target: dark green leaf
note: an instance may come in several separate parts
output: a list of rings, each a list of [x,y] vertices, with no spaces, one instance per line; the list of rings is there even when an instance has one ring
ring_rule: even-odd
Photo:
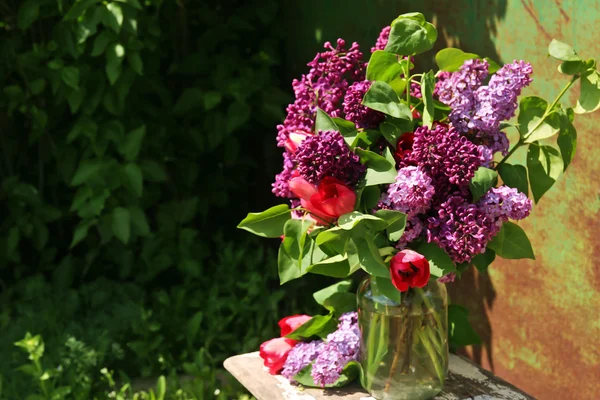
[[[424,104],[423,115],[423,125],[431,128],[433,123],[434,117],[434,108],[433,91],[435,87],[435,78],[433,72],[429,71],[422,76],[421,81],[421,86],[422,100]]]
[[[570,118],[566,115],[561,116],[561,129],[558,136],[557,141],[563,161],[564,166],[563,171],[565,171],[570,164],[574,158],[576,150],[577,144],[577,132],[575,128],[569,119]]]
[[[371,86],[365,95],[362,104],[374,110],[378,111],[396,118],[412,120],[412,113],[407,105],[403,103],[401,103],[399,97],[389,84],[384,82],[376,81]]]
[[[364,214],[357,211],[353,211],[353,212],[345,214],[339,217],[338,222],[339,227],[345,230],[351,230],[361,223],[363,223],[370,228],[376,231],[385,229],[387,227],[387,223],[382,219],[370,214]]]
[[[459,49],[453,48],[446,48],[441,50],[436,54],[435,59],[436,63],[441,71],[445,71],[452,72],[458,71],[465,61],[478,58],[480,57],[476,54],[470,53],[466,53]]]
[[[429,262],[431,275],[438,278],[451,272],[455,272],[456,268],[452,260],[444,250],[434,243],[422,243],[415,248],[415,251],[426,257]]]
[[[23,2],[19,9],[17,13],[17,24],[18,28],[24,31],[28,29],[34,21],[38,19],[39,15],[41,1],[37,0],[28,0]]]
[[[379,162],[372,166],[368,167],[365,177],[365,185],[370,186],[382,184],[389,184],[395,182],[397,171],[395,167],[395,161],[390,151],[387,147],[384,153],[385,159],[389,162],[386,164]]]
[[[330,333],[336,330],[337,326],[337,321],[333,318],[333,313],[324,316],[318,315],[314,316],[309,320],[292,332],[284,337],[295,340],[306,340],[317,337],[324,338]]]
[[[506,259],[522,259],[524,258],[535,259],[532,247],[526,234],[519,226],[509,221],[503,223],[503,225],[499,232],[488,244],[488,248],[494,251],[499,256]]]
[[[167,180],[167,175],[164,169],[160,164],[155,161],[151,160],[145,160],[141,162],[140,166],[143,172],[143,176],[144,176],[146,180],[153,182],[163,182]]]
[[[342,254],[338,254],[333,256],[319,261],[311,265],[306,268],[306,272],[338,278],[344,278],[348,276],[350,272],[350,268],[347,256]]]
[[[90,227],[97,224],[97,219],[91,219],[89,220],[84,220],[80,222],[75,229],[72,241],[69,247],[71,249],[84,239],[86,238]]]
[[[121,6],[115,2],[105,4],[105,8],[103,13],[102,22],[105,26],[113,31],[118,34],[120,31],[123,24],[123,12]]]
[[[259,236],[268,237],[280,237],[284,232],[284,226],[291,217],[289,206],[284,204],[272,207],[262,212],[256,213],[249,213],[246,218],[239,223],[238,228],[246,230]]]
[[[381,193],[379,187],[375,185],[376,186],[368,186],[364,187],[360,195],[360,203],[359,210],[366,212],[376,207],[379,201]]]
[[[425,21],[423,15],[419,13],[412,13],[401,15],[392,22],[388,42],[386,46],[385,51],[402,55],[412,55],[422,53],[431,49],[437,38],[437,31],[433,25]]]
[[[580,91],[579,100],[578,98],[577,104],[574,109],[575,113],[580,114],[594,112],[600,108],[600,74],[596,71],[589,71],[581,76]]]
[[[104,161],[100,160],[86,160],[82,161],[73,178],[70,185],[75,186],[80,185],[95,177],[103,171],[107,165]]]
[[[400,78],[404,68],[400,62],[399,57],[395,54],[384,51],[378,50],[372,54],[367,66],[366,79],[373,82],[376,81],[382,81],[388,83],[390,83]]]
[[[351,136],[356,134],[356,127],[353,122],[351,122],[341,118],[332,118],[332,119],[336,126],[338,131],[345,137]]]
[[[330,116],[324,111],[319,108],[317,108],[315,124],[315,132],[322,131],[339,131],[338,127]]]
[[[343,254],[345,251],[346,240],[347,241],[349,237],[349,232],[338,227],[334,227],[323,231],[318,234],[316,238],[316,244],[328,254],[333,255]]]
[[[481,340],[478,334],[474,330],[470,323],[468,318],[469,312],[466,308],[452,303],[448,308],[449,341],[449,344],[452,350],[456,350],[457,348],[474,344],[480,344]]]
[[[241,126],[247,121],[250,116],[251,110],[247,103],[239,101],[235,101],[228,107],[227,114],[226,130],[228,133],[232,132]]]
[[[473,196],[473,203],[477,202],[477,201],[493,187],[495,187],[498,181],[498,174],[496,171],[483,167],[479,167],[475,173],[469,184],[471,192]]]
[[[504,184],[510,187],[515,188],[527,196],[529,195],[529,185],[527,175],[527,170],[524,166],[520,165],[514,165],[506,163],[502,163],[498,168],[498,172]]]
[[[178,99],[173,109],[173,113],[176,115],[181,116],[186,114],[193,110],[200,108],[205,107],[205,100],[204,96],[202,92],[199,88],[192,87],[185,89]]]
[[[119,239],[123,244],[127,244],[129,242],[130,234],[130,214],[128,210],[122,207],[118,207],[113,210],[112,217],[112,227],[115,237]]]
[[[132,69],[135,73],[141,76],[143,75],[143,62],[141,57],[139,53],[137,52],[128,52],[127,54],[127,58],[128,62]]]
[[[146,125],[141,125],[141,126],[133,130],[127,134],[120,145],[118,150],[123,157],[128,161],[134,161],[139,153],[143,139],[146,133]]]
[[[75,90],[79,90],[79,83],[80,75],[79,71],[76,67],[72,66],[66,66],[61,71],[61,78],[64,83]]]
[[[66,20],[73,20],[78,18],[83,15],[88,8],[92,5],[98,3],[98,0],[77,0],[65,15],[63,19]]]
[[[521,134],[525,138],[525,142],[529,143],[546,138],[550,137],[557,133],[559,129],[560,122],[557,114],[553,113],[545,117],[544,116],[548,107],[548,103],[543,99],[535,96],[523,97],[520,103],[518,120]]]
[[[351,271],[352,271],[360,267],[371,275],[386,278],[390,276],[389,267],[383,260],[376,245],[375,245],[372,234],[363,234],[361,235],[357,235],[348,240],[347,246],[347,250]]]
[[[553,147],[545,145],[541,146],[535,142],[529,145],[527,156],[527,166],[531,190],[536,204],[541,198],[553,185],[564,170],[564,166],[561,154]]]
[[[222,94],[218,92],[214,91],[207,91],[209,92],[204,93],[204,109],[207,111],[212,109],[215,107],[221,102],[222,98]]]
[[[357,307],[357,301],[355,293],[342,292],[333,294],[324,301],[324,307],[330,311],[334,312],[335,316],[339,316],[347,312],[356,311]]]
[[[105,30],[98,34],[94,40],[91,56],[98,56],[103,54],[108,45],[114,40],[114,35],[109,31]]]
[[[133,163],[129,163],[123,167],[123,171],[124,183],[125,187],[130,191],[137,197],[141,197],[143,193],[143,176],[142,171],[138,165]]]
[[[478,271],[483,272],[487,271],[487,268],[492,264],[495,259],[496,255],[494,251],[488,248],[485,253],[481,254],[477,254],[472,260],[472,264],[476,267]]]
[[[129,207],[129,211],[132,225],[134,228],[137,235],[142,236],[146,236],[150,235],[150,228],[147,221],[145,214],[140,208],[136,206],[131,206],[133,207]]]
[[[582,59],[580,58],[572,47],[566,44],[553,39],[549,45],[548,51],[549,55],[559,60],[564,61],[578,61]]]

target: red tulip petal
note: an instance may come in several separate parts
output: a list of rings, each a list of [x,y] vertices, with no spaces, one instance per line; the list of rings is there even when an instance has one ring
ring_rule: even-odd
[[[290,190],[299,198],[308,200],[313,194],[317,193],[317,188],[313,185],[301,177],[297,177],[290,179],[289,184]]]
[[[294,316],[289,316],[281,319],[278,324],[281,330],[281,335],[282,337],[287,335],[295,330],[313,317],[306,315],[292,315]]]
[[[259,354],[264,361],[264,365],[268,368],[270,373],[274,375],[278,373],[283,367],[289,353],[296,343],[296,341],[284,338],[275,338],[261,344]]]

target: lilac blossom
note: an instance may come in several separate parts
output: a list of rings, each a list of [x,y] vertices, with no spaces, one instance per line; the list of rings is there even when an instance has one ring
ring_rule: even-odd
[[[490,189],[477,203],[478,207],[490,218],[498,220],[500,223],[509,219],[518,220],[524,219],[530,214],[532,206],[532,202],[527,196],[516,189],[505,186]]]
[[[402,250],[406,248],[410,242],[422,236],[423,232],[425,232],[425,228],[423,224],[420,219],[416,216],[407,219],[407,220],[404,232],[395,248]]]
[[[420,127],[415,130],[412,151],[402,161],[400,166],[411,165],[416,165],[431,178],[435,193],[434,202],[444,199],[451,193],[458,191],[466,195],[469,191],[469,183],[475,172],[482,164],[482,155],[477,146],[451,126],[436,124],[431,130],[426,127]]]
[[[370,87],[372,82],[366,80],[353,83],[349,88],[344,98],[343,107],[346,120],[353,122],[360,128],[373,128],[378,126],[384,119],[385,115],[378,111],[373,110],[363,105],[362,104],[363,97]]]
[[[500,228],[495,219],[490,217],[479,206],[467,202],[463,196],[453,196],[440,205],[436,216],[428,218],[427,241],[436,243],[447,252],[455,263],[469,262],[476,255],[484,252],[487,244]]]
[[[279,147],[283,147],[290,133],[298,131],[313,132],[315,117],[317,108],[321,108],[332,117],[342,117],[342,104],[343,98],[351,82],[364,79],[364,64],[361,60],[362,55],[356,42],[347,50],[345,40],[338,39],[336,49],[328,41],[324,46],[326,51],[317,54],[313,60],[307,64],[311,68],[308,74],[304,75],[298,80],[294,80],[292,84],[295,95],[295,101],[286,108],[287,114],[283,124],[277,126],[278,132],[277,139]]]
[[[292,177],[293,172],[295,167],[295,162],[294,155],[287,151],[283,153],[284,162],[283,163],[283,171],[276,175],[275,181],[272,185],[273,188],[272,191],[275,195],[279,197],[292,198],[294,197],[289,188],[289,181]]]
[[[360,343],[360,332],[358,326],[358,319],[356,311],[343,314],[338,325],[338,329],[327,336],[326,343],[322,350],[313,363],[311,375],[315,384],[322,386],[330,385],[338,380],[343,369],[347,363],[358,359]]]
[[[301,342],[295,345],[288,355],[281,374],[282,375],[291,381],[293,381],[293,377],[299,373],[304,368],[310,364],[323,350],[325,344],[321,339],[309,342]]]
[[[384,50],[388,42],[391,29],[391,26],[385,26],[380,33],[378,38],[377,38],[375,46],[371,48],[371,53],[372,53],[378,50]]]
[[[394,183],[390,184],[386,192],[382,194],[379,204],[379,208],[391,209],[403,212],[411,216],[418,214],[425,213],[430,207],[435,190],[432,184],[432,179],[418,167],[412,166],[400,168],[398,172]]]
[[[298,147],[295,157],[297,164],[297,172],[310,183],[317,184],[326,176],[331,176],[351,186],[355,185],[364,173],[367,168],[360,161],[359,157],[353,153],[345,142],[340,132],[334,131],[319,131],[317,135],[307,137]]]

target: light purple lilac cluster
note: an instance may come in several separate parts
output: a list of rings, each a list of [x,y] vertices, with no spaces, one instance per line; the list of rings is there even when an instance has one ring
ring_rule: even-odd
[[[453,108],[449,116],[452,123],[458,130],[464,133],[471,132],[479,143],[488,147],[493,153],[500,152],[505,155],[508,151],[509,142],[506,136],[500,129],[500,123],[513,117],[517,108],[517,99],[523,88],[531,83],[532,66],[524,61],[515,61],[500,68],[490,79],[488,85],[482,85],[488,74],[489,63],[485,60],[473,59],[465,62],[458,72],[453,73],[449,78],[443,81],[438,92],[439,100]]]
[[[409,217],[427,212],[429,210],[435,190],[430,177],[422,171],[421,167],[411,166],[400,168],[396,177],[395,182],[389,185],[387,192],[382,194],[378,207],[382,209],[390,209],[400,211],[409,215]]]
[[[304,368],[312,363],[312,370],[311,375],[315,384],[323,387],[332,384],[338,380],[343,369],[349,361],[357,360],[359,352],[360,340],[360,332],[358,326],[358,317],[356,312],[350,312],[342,315],[339,319],[339,323],[336,331],[328,335],[325,341],[321,340],[299,343],[290,351],[281,374],[290,380]]]

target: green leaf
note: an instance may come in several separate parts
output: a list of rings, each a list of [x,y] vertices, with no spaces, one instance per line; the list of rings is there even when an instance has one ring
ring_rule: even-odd
[[[123,174],[124,180],[123,182],[126,188],[136,196],[141,197],[143,193],[143,175],[142,171],[138,165],[134,163],[127,163],[123,168]]]
[[[529,144],[527,155],[527,166],[531,190],[536,204],[541,198],[553,185],[564,170],[564,166],[561,154],[553,147],[536,143]]]
[[[80,75],[79,71],[76,67],[72,66],[66,66],[61,71],[61,78],[64,83],[75,90],[79,90],[79,83]]]
[[[306,340],[317,337],[324,338],[330,333],[336,330],[337,326],[337,321],[333,318],[333,313],[324,316],[318,315],[314,316],[309,320],[289,334],[284,337],[295,340]]]
[[[330,116],[326,112],[319,108],[317,108],[315,124],[315,132],[322,131],[339,131],[338,127]]]
[[[459,49],[453,48],[446,48],[441,50],[436,54],[435,59],[436,63],[441,71],[455,72],[458,71],[465,61],[473,59],[480,58],[477,54],[470,53],[466,53]]]
[[[130,214],[128,210],[122,207],[118,207],[113,210],[112,215],[112,229],[114,234],[123,244],[127,244],[129,242],[130,234]]]
[[[395,161],[388,147],[384,152],[385,159],[389,162],[386,164],[379,162],[378,163],[368,167],[365,177],[365,186],[370,186],[382,184],[389,184],[395,182],[397,171],[395,167]]]
[[[357,131],[356,127],[354,123],[341,118],[333,118],[332,119],[336,126],[338,131],[346,138],[347,137],[355,135]]]
[[[498,233],[488,244],[488,248],[494,251],[499,256],[506,259],[522,259],[524,258],[535,259],[532,247],[526,234],[521,227],[509,221],[503,223],[502,227]]]
[[[113,34],[109,31],[105,30],[98,34],[94,40],[91,56],[95,57],[100,55],[104,53],[107,47],[115,38]]]
[[[105,161],[99,160],[83,160],[75,173],[75,174],[71,182],[71,186],[77,186],[82,184],[95,177],[100,174],[104,170],[107,165]]]
[[[431,128],[433,123],[435,110],[433,96],[433,91],[435,87],[435,78],[433,72],[429,71],[422,76],[421,82],[421,86],[422,100],[424,104],[423,115],[423,125]]]
[[[566,44],[553,39],[549,45],[548,51],[549,55],[559,60],[564,61],[578,61],[582,59],[580,58],[572,47]]]
[[[574,110],[575,113],[581,114],[593,112],[600,108],[600,74],[596,71],[591,71],[581,75],[580,90],[580,95]]]
[[[211,110],[211,109],[215,107],[220,103],[222,99],[222,94],[219,92],[213,91],[209,91],[205,93],[204,94],[204,107],[205,111]]]
[[[376,81],[380,81],[390,83],[396,80],[401,79],[400,76],[403,72],[403,66],[400,62],[399,57],[395,54],[384,51],[376,50],[371,56],[367,66],[366,79],[373,82]]]
[[[167,180],[167,175],[164,169],[160,164],[155,161],[151,160],[145,160],[141,162],[140,166],[143,172],[143,176],[144,176],[146,180],[153,182],[163,182]]]
[[[319,261],[313,264],[306,268],[306,272],[338,278],[344,278],[348,276],[350,272],[350,267],[348,262],[348,258],[346,255],[338,254],[333,256]]]
[[[393,284],[391,280],[389,274],[387,278],[381,277],[375,277],[375,282],[379,291],[385,296],[396,303],[401,304],[401,293]]]
[[[141,126],[133,130],[127,134],[121,143],[118,149],[120,154],[128,161],[134,161],[139,153],[143,139],[146,133],[146,125],[141,125]]]
[[[315,241],[318,246],[324,251],[328,254],[333,255],[343,254],[345,251],[345,246],[347,241],[349,237],[349,231],[344,230],[338,227],[334,227],[323,231],[318,234]]]
[[[474,330],[470,323],[468,318],[469,312],[467,308],[454,304],[448,305],[449,344],[452,350],[456,350],[457,348],[474,344],[481,344],[481,339],[479,336]]]
[[[230,133],[243,125],[247,121],[251,114],[251,110],[248,104],[244,102],[240,101],[234,101],[228,108],[227,113],[226,132]]]
[[[327,257],[327,256],[315,243],[311,236],[307,234],[307,230],[313,225],[310,221],[294,219],[289,219],[284,226],[284,238],[279,248],[278,259],[278,270],[281,284],[302,276],[308,272],[309,267]]]
[[[544,117],[549,104],[542,98],[535,96],[523,97],[520,103],[518,121],[521,133],[524,138],[526,143],[531,143],[535,141],[547,138],[552,136],[558,132],[560,124],[558,114],[554,113]],[[543,123],[541,118],[544,118]]]
[[[429,262],[431,276],[438,278],[451,272],[456,272],[456,268],[452,260],[447,253],[436,244],[434,243],[420,243],[415,249],[415,251],[423,255]]]
[[[85,220],[80,221],[75,229],[71,243],[68,249],[71,249],[87,237],[88,233],[90,227],[97,224],[97,219],[91,219]]]
[[[527,175],[527,170],[524,166],[520,165],[515,165],[504,163],[498,167],[498,171],[501,178],[504,184],[512,188],[515,188],[519,191],[529,197],[529,185]]]
[[[475,173],[469,184],[470,190],[473,196],[473,203],[475,203],[493,187],[495,187],[498,181],[498,174],[496,171],[483,167],[479,167]]]
[[[86,91],[83,87],[82,89],[76,90],[71,91],[67,97],[67,99],[71,112],[71,114],[75,114],[81,105],[84,99],[86,92]]]
[[[557,141],[563,161],[564,166],[563,171],[565,171],[570,164],[574,158],[576,150],[577,144],[577,132],[575,128],[569,119],[569,118],[566,114],[563,116],[561,116],[561,129],[558,136]]]
[[[357,211],[354,211],[343,215],[339,217],[338,222],[338,226],[342,229],[347,230],[351,230],[361,223],[363,223],[367,226],[375,231],[383,230],[387,227],[387,223],[382,219],[370,214],[364,214]]]
[[[37,20],[39,16],[40,6],[41,2],[38,0],[29,0],[23,2],[19,9],[17,13],[17,24],[18,28],[24,31],[28,29],[35,20]]]
[[[114,85],[120,76],[122,71],[121,65],[123,60],[125,56],[125,48],[121,44],[117,43],[111,43],[106,50],[106,56],[107,62],[105,67],[105,71],[111,85]]]
[[[351,271],[361,268],[372,275],[386,278],[390,276],[389,267],[383,260],[376,245],[375,245],[372,234],[364,234],[360,235],[357,235],[348,240],[347,245],[347,252],[350,265]]]
[[[137,235],[142,236],[149,236],[151,232],[144,212],[138,206],[132,206],[128,208],[130,215],[131,221]]]
[[[156,400],[164,400],[166,395],[167,386],[165,377],[161,375],[158,379],[157,381],[156,390]]]
[[[389,84],[384,82],[376,81],[370,87],[364,97],[362,104],[369,108],[400,119],[412,120],[412,113],[407,105],[403,103],[401,103],[399,97]]]
[[[344,367],[338,379],[334,383],[323,386],[315,384],[311,374],[312,374],[312,363],[303,368],[299,373],[292,378],[302,386],[322,389],[323,388],[336,388],[346,386],[361,374],[362,366],[356,361],[351,361]]]
[[[386,230],[387,230],[388,238],[391,242],[397,242],[401,237],[403,235],[406,223],[407,215],[399,211],[391,210],[378,210],[374,215],[385,221],[387,225]]]
[[[437,31],[433,25],[425,21],[424,16],[418,12],[401,15],[392,22],[388,42],[385,48],[385,51],[402,55],[415,55],[430,50],[433,46],[437,38]]]
[[[204,96],[202,92],[199,88],[192,87],[190,88],[186,88],[179,97],[173,108],[173,113],[178,116],[182,116],[196,109],[201,108],[205,106],[205,100]]]
[[[472,260],[472,264],[476,267],[478,271],[483,272],[487,271],[488,267],[492,264],[495,259],[496,255],[494,251],[488,248],[483,254],[477,254]]]
[[[345,280],[336,283],[332,285],[313,293],[313,297],[318,304],[324,305],[326,300],[333,295],[337,293],[345,293],[349,291],[352,285],[352,280]]]
[[[105,5],[105,10],[102,18],[102,22],[105,26],[113,31],[118,34],[120,31],[123,24],[123,11],[120,5],[116,2],[112,2]]]
[[[483,59],[487,61],[489,65],[488,70],[489,74],[492,74],[498,71],[501,67],[501,65],[496,62],[488,57],[483,57],[485,58]]]
[[[65,15],[63,19],[66,21],[69,20],[73,20],[78,18],[83,15],[88,8],[92,5],[96,4],[100,1],[96,0],[77,0]]]
[[[360,195],[360,204],[359,209],[366,212],[376,207],[379,201],[381,193],[379,187],[375,185],[376,186],[368,186],[364,187]]]
[[[127,55],[128,62],[134,72],[140,76],[144,75],[143,74],[143,62],[141,57],[139,53],[137,52],[128,52]]]
[[[334,315],[339,316],[347,312],[356,311],[357,307],[357,301],[355,293],[340,292],[342,293],[335,293],[326,299],[323,305],[325,308],[334,313]]]
[[[285,204],[272,207],[262,212],[256,213],[249,213],[246,218],[239,223],[237,227],[246,230],[259,236],[268,237],[280,237],[284,232],[284,226],[291,217],[291,213],[288,205]]]
[[[585,61],[581,60],[579,61],[565,61],[558,66],[558,71],[563,74],[568,75],[575,75],[580,74],[588,70],[590,65]]]

